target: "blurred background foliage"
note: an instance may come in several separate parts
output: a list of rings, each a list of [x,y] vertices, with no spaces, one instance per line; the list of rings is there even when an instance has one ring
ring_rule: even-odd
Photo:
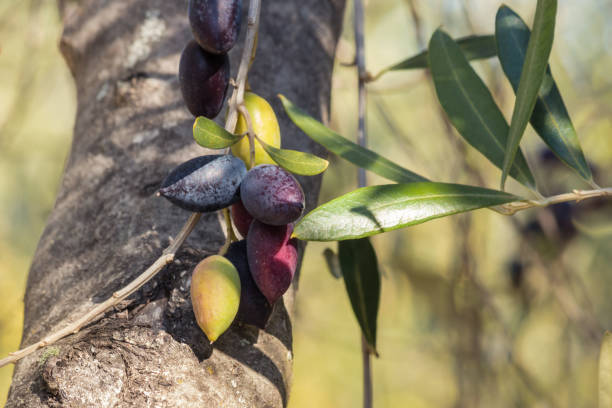
[[[609,200],[595,200],[524,212],[510,219],[486,210],[439,220],[373,238],[384,275],[379,325],[379,359],[374,360],[374,394],[376,407],[595,407],[597,400],[597,359],[602,330],[612,328],[612,299],[606,291],[612,284],[612,206]],[[70,143],[76,108],[74,85],[57,47],[61,26],[55,0],[3,0],[0,4],[0,300],[0,355],[4,355],[18,347],[23,316],[22,300],[29,263],[52,205]],[[342,282],[328,273],[322,253],[331,244],[309,244],[300,282],[294,333],[295,369],[290,407],[358,407],[361,400],[361,364],[359,334]],[[433,180],[497,187],[501,173],[464,142],[445,121],[426,71],[390,73],[369,86],[368,125],[371,148]],[[560,1],[551,66],[599,185],[612,186],[612,81],[609,74],[612,64],[612,3],[608,0]],[[436,27],[442,26],[453,36],[494,33],[494,16],[500,2],[488,0],[367,0],[366,44],[368,69],[373,73],[421,50]],[[353,60],[352,5],[349,1],[333,84],[331,127],[352,138],[356,128],[356,69],[342,65]],[[522,145],[544,195],[589,187],[551,155],[529,127]],[[515,97],[496,60],[472,63],[491,89],[508,119]],[[355,168],[334,159],[324,179],[321,203],[356,188]],[[508,0],[507,4],[531,23],[536,0]],[[13,367],[0,368],[0,404],[4,403]],[[529,196],[517,183],[511,183],[510,190]],[[369,183],[385,183],[373,175]]]

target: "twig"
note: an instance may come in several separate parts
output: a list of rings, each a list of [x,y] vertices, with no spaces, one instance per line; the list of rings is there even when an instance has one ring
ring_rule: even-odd
[[[247,32],[243,51],[236,81],[237,85],[229,102],[229,109],[225,129],[231,132],[235,129],[238,118],[238,107],[244,103],[244,94],[246,87],[247,78],[251,60],[254,55],[257,35],[260,17],[261,0],[250,0],[249,4]]]
[[[254,131],[252,121],[249,113],[244,104],[245,103],[241,103],[237,108],[242,115],[245,121],[247,128],[247,133],[249,141],[249,168],[253,167],[255,163],[255,139],[258,138]]]
[[[544,198],[540,200],[528,200],[513,202],[491,208],[500,213],[506,215],[512,215],[520,211],[536,207],[544,207],[565,202],[569,202],[574,201],[579,202],[583,200],[592,198],[612,196],[612,188],[600,188],[602,189],[588,190],[574,190],[570,193],[566,193]]]
[[[355,62],[357,66],[358,78],[358,144],[363,147],[367,147],[366,109],[367,103],[367,97],[366,82],[369,77],[366,69],[365,52],[364,25],[364,8],[362,0],[354,0],[354,22],[355,44]],[[373,408],[372,376],[371,365],[371,351],[363,334],[361,334],[363,369],[363,408]],[[365,187],[367,183],[365,169],[360,167],[358,169],[358,183],[359,187]]]
[[[16,352],[10,353],[9,357],[0,360],[0,367],[13,363],[37,350],[38,349],[52,344],[66,336],[77,333],[82,327],[98,319],[103,313],[123,300],[136,291],[152,278],[167,265],[173,262],[176,253],[186,239],[194,228],[201,217],[201,213],[193,213],[175,240],[151,266],[139,276],[122,289],[116,292],[108,299],[95,307],[75,321],[64,328],[46,337],[42,340],[30,346]]]
[[[43,347],[50,345],[71,334],[75,334],[83,327],[99,319],[102,314],[135,292],[154,277],[166,266],[174,261],[176,253],[193,230],[201,217],[201,213],[193,213],[183,227],[175,240],[149,268],[126,286],[113,294],[110,298],[98,305],[66,327],[47,336],[40,341],[21,350],[11,353],[5,358],[0,361],[0,367],[13,363]],[[247,32],[237,78],[237,86],[234,90],[229,103],[229,111],[225,126],[226,131],[233,132],[237,122],[237,107],[243,104],[244,96],[250,61],[255,43],[256,34],[258,30],[261,0],[251,0],[249,6]],[[229,232],[227,239],[232,240]]]
[[[358,76],[358,140],[358,144],[363,147],[367,147],[367,132],[365,119],[366,115],[367,94],[366,85],[367,74],[365,56],[364,23],[364,10],[362,0],[354,0],[354,22],[355,40],[356,54],[355,58],[357,66]],[[358,167],[358,179],[359,187],[366,187],[366,174],[364,168]]]

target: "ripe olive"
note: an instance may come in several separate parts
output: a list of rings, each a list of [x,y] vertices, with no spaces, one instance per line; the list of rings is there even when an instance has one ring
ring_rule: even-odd
[[[229,82],[230,70],[229,58],[226,54],[220,55],[212,54],[203,50],[193,39],[187,45],[182,53],[179,65],[179,82],[184,101],[189,111],[195,116],[203,116],[213,119],[221,110]]]
[[[211,212],[228,207],[239,200],[239,187],[246,173],[246,167],[242,161],[230,155],[209,155],[195,158],[183,163],[172,171],[162,184],[159,193],[174,204],[188,211],[201,212]]]
[[[188,7],[188,16],[194,38],[202,48],[211,53],[222,54],[227,53],[235,44],[240,30],[241,20],[242,0],[189,0]]]
[[[254,220],[251,225],[247,238],[247,249],[248,263],[254,280],[258,287],[270,304],[274,304],[289,288],[296,270],[298,258],[297,247],[297,240],[290,237],[293,230],[292,224],[280,226],[270,226]]]
[[[301,215],[305,207],[305,198],[304,193],[298,181],[287,171],[277,166],[267,164],[257,166],[249,171],[243,179],[240,189],[241,200],[248,213],[254,218],[266,224],[279,226],[290,223],[298,219]]]

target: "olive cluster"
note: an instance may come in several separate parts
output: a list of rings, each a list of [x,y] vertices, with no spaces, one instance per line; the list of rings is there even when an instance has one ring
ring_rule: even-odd
[[[194,39],[187,44],[182,53],[179,65],[179,80],[181,90],[186,106],[193,115],[213,118],[218,115],[222,107],[229,83],[230,73],[230,63],[227,53],[234,45],[238,37],[241,21],[242,0],[190,0],[188,4],[188,15]]]
[[[191,286],[192,307],[198,323],[210,341],[214,341],[235,321],[265,328],[274,304],[289,289],[298,263],[297,240],[292,238],[293,224],[302,214],[305,204],[304,192],[292,174],[277,166],[260,144],[255,145],[254,163],[250,162],[250,144],[253,139],[244,137],[231,147],[232,155],[209,155],[194,158],[175,168],[161,185],[160,194],[179,207],[194,212],[212,212],[231,207],[231,217],[243,240],[232,243],[225,254],[207,257],[197,265],[193,272]],[[182,53],[179,69],[179,81],[185,103],[193,115],[214,118],[221,110],[229,81],[229,59],[225,53],[234,45],[238,35],[240,24],[241,0],[190,0],[188,8],[189,19],[195,40],[190,41]],[[235,134],[253,133],[269,146],[280,147],[281,138],[279,125],[273,110],[266,100],[251,92],[245,92],[244,105],[250,119],[250,130],[243,115],[239,115]]]

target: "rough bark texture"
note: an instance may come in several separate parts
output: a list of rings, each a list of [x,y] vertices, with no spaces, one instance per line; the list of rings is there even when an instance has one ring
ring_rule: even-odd
[[[186,16],[186,0],[86,0],[62,4],[66,25],[60,46],[77,83],[78,109],[72,148],[54,210],[40,242],[28,278],[22,346],[29,345],[106,298],[139,274],[159,256],[189,215],[154,194],[171,168],[190,158],[207,153],[192,141],[192,119],[181,99],[176,75],[180,52],[191,36]],[[190,273],[195,263],[221,246],[223,235],[217,214],[205,215],[174,263],[114,311],[84,330],[17,363],[7,407],[278,407],[287,405],[292,366],[291,293],[278,303],[266,331],[234,326],[211,347],[195,323],[189,300]],[[292,126],[274,95],[281,92],[317,117],[327,117],[332,63],[345,0],[264,0],[258,52],[249,81],[254,91],[271,101],[278,114],[286,147],[323,154],[322,149]],[[315,205],[320,178],[300,178],[308,197],[308,207]],[[241,49],[239,44],[230,54],[234,76]]]

